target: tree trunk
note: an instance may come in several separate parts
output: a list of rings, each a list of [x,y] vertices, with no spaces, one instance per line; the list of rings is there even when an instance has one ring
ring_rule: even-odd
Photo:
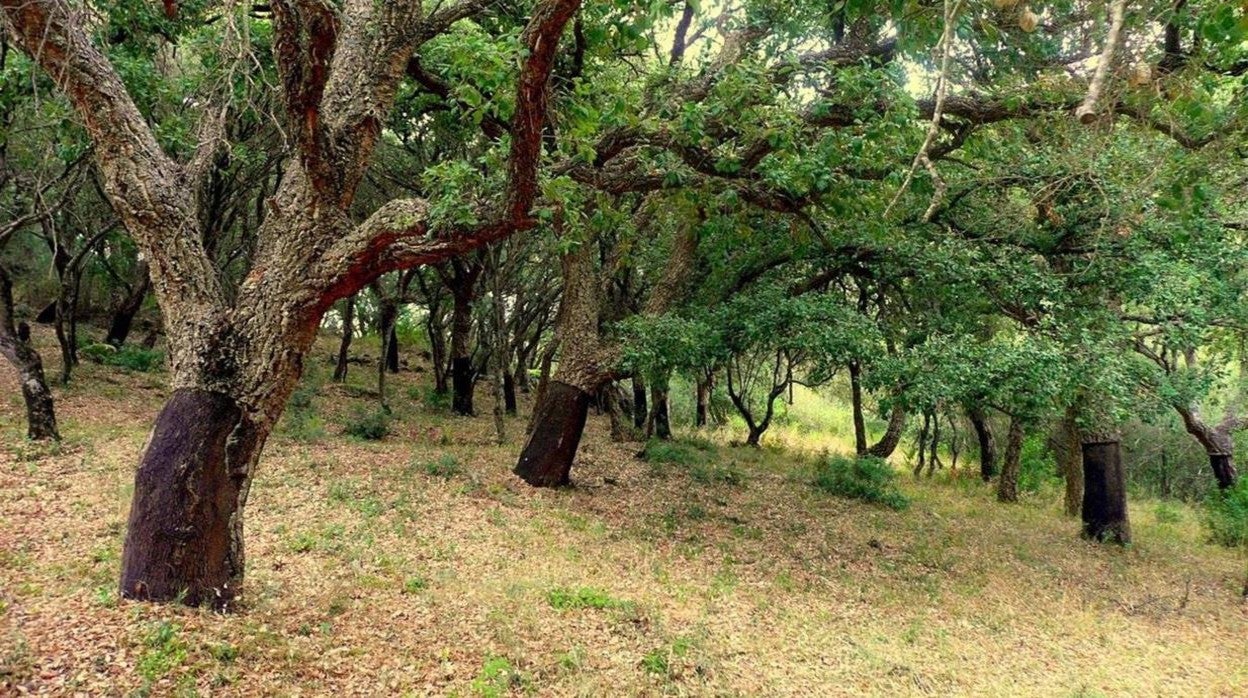
[[[515,369],[511,374],[514,380],[516,390],[527,395],[532,389],[532,380],[529,371],[530,366],[528,349],[524,350],[518,349],[516,356]]]
[[[159,414],[138,468],[123,555],[120,591],[124,598],[154,601],[178,600],[191,606],[206,604],[222,609],[237,595],[243,578],[242,513],[250,472],[267,436],[267,430],[248,419],[236,401],[229,396],[197,389],[177,389]]]
[[[1081,443],[1084,475],[1084,489],[1082,505],[1083,537],[1100,542],[1112,542],[1124,545],[1130,543],[1130,530],[1128,518],[1125,470],[1121,458],[1120,439],[1104,436],[1085,438]]]
[[[1233,453],[1213,453],[1209,454],[1210,464],[1220,489],[1228,489],[1235,486],[1237,479],[1237,472],[1233,460]]]
[[[462,293],[456,293],[453,307],[451,352],[452,402],[452,409],[454,413],[465,416],[474,415],[473,398],[474,380],[470,346],[470,339],[472,324],[472,313],[471,298]]]
[[[121,301],[114,310],[110,324],[110,328],[105,340],[109,344],[119,348],[123,346],[133,326],[134,319],[142,307],[143,302],[150,288],[150,278],[147,261],[139,261],[135,268],[135,280],[131,287],[130,291]]]
[[[983,408],[976,407],[968,411],[968,416],[976,432],[979,447],[981,479],[985,482],[989,482],[996,474],[996,443]]]
[[[708,422],[709,408],[709,400],[712,387],[710,372],[700,375],[697,381],[696,392],[695,427],[700,429],[706,427]]]
[[[389,370],[389,356],[391,352],[391,345],[394,335],[394,327],[397,315],[397,306],[392,302],[382,300],[379,316],[379,336],[381,344],[377,366],[379,404],[383,410],[388,408],[386,386],[386,375]]]
[[[1082,451],[1074,414],[1069,411],[1057,426],[1053,438],[1053,449],[1057,458],[1059,471],[1064,479],[1064,513],[1069,516],[1079,516],[1083,494],[1083,474]]]
[[[1021,454],[1024,437],[1024,432],[1021,420],[1011,416],[1003,465],[998,484],[998,501],[1015,504],[1018,500],[1018,481],[1021,464]]]
[[[511,371],[505,371],[503,374],[503,391],[505,410],[507,415],[515,416],[518,410],[517,405],[516,383]]]
[[[878,442],[867,450],[868,455],[886,459],[892,454],[900,443],[904,432],[907,415],[905,409],[900,406],[893,406],[885,433]]]
[[[354,333],[354,319],[356,296],[352,295],[345,300],[342,318],[342,332],[333,379],[334,382],[342,383],[346,381],[349,365],[349,352]]]
[[[670,425],[668,398],[668,390],[664,387],[656,386],[651,387],[651,407],[649,436],[664,440],[670,439],[672,435]]]
[[[35,441],[46,440],[60,440],[55,414],[53,398],[45,377],[40,356],[30,342],[30,328],[24,323],[15,323],[13,308],[12,284],[6,270],[0,266],[0,352],[14,367],[18,372],[27,415],[28,438]]]
[[[633,419],[635,428],[639,429],[645,429],[648,423],[649,418],[648,411],[646,386],[643,378],[636,375],[632,377],[633,412]]]
[[[561,358],[553,379],[542,381],[534,414],[532,432],[513,471],[531,485],[546,487],[567,485],[570,481],[570,473],[587,418],[590,401],[610,376],[603,368],[604,359],[599,342],[598,328],[600,303],[598,277],[595,266],[596,244],[584,243],[562,257],[563,294],[556,324],[556,337]],[[547,372],[552,351],[549,347],[543,361],[543,374]]]
[[[570,472],[586,422],[591,395],[586,391],[558,380],[551,380],[543,391],[535,413],[534,428],[513,472],[531,485],[541,487],[554,487],[570,485]]]
[[[389,334],[386,342],[385,363],[386,370],[393,374],[399,373],[400,367],[400,353],[397,332],[397,312],[396,316],[391,320]]]
[[[867,454],[868,448],[864,414],[863,413],[863,399],[861,385],[861,369],[858,361],[850,361],[849,368],[851,391],[852,413],[855,438],[855,451],[858,456],[863,456]]]

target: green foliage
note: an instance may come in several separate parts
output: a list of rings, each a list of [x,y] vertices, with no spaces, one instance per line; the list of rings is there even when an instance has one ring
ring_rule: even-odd
[[[435,460],[424,461],[415,463],[414,466],[429,476],[447,479],[455,477],[464,473],[464,469],[462,465],[454,455],[449,453],[444,453]]]
[[[119,367],[138,372],[149,372],[163,368],[164,364],[164,352],[146,349],[138,346],[126,345],[119,349],[110,345],[102,343],[92,343],[79,350],[80,355],[87,359],[97,363]]]
[[[1248,545],[1248,478],[1240,478],[1235,487],[1224,490],[1215,491],[1206,502],[1206,525],[1213,541],[1223,546],[1232,547]]]
[[[324,423],[316,408],[315,399],[319,391],[314,385],[300,384],[292,394],[283,417],[283,429],[286,434],[297,441],[306,442],[315,442],[326,435]]]
[[[500,698],[514,689],[522,688],[530,682],[529,678],[515,668],[507,658],[499,656],[492,656],[485,660],[480,671],[470,684],[470,688],[475,694],[484,698]]]
[[[408,594],[415,594],[428,588],[429,583],[426,578],[419,576],[414,576],[406,578],[403,584],[403,593]]]
[[[1019,462],[1018,488],[1020,492],[1036,493],[1042,490],[1046,485],[1055,483],[1058,479],[1056,472],[1056,465],[1054,457],[1047,445],[1045,435],[1034,433],[1027,436],[1024,440]]]
[[[698,440],[658,439],[650,439],[641,452],[641,457],[648,462],[658,464],[672,464],[686,466],[691,466],[705,463],[713,454],[714,447],[710,442]]]
[[[350,436],[361,440],[376,441],[381,440],[390,434],[391,415],[385,410],[379,408],[368,410],[357,407],[350,418],[344,423],[344,432]]]
[[[178,638],[179,627],[167,621],[160,621],[151,628],[143,640],[143,648],[136,664],[136,671],[148,682],[154,682],[182,664],[187,658],[187,649],[185,643]]]
[[[899,492],[896,486],[896,473],[887,461],[873,456],[854,458],[838,455],[824,456],[817,464],[813,485],[820,490],[833,495],[879,504],[895,510],[905,510],[909,505],[909,500]]]
[[[632,602],[616,599],[607,592],[599,589],[588,587],[569,588],[565,587],[560,587],[550,591],[547,595],[547,600],[551,607],[562,610],[597,609],[595,610],[628,609],[634,606]]]

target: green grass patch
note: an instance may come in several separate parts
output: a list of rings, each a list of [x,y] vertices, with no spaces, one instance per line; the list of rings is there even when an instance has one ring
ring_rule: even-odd
[[[547,595],[547,601],[554,609],[563,610],[594,609],[598,610],[629,609],[635,605],[631,602],[619,599],[613,597],[603,590],[589,587],[569,588],[561,587],[550,591]]]

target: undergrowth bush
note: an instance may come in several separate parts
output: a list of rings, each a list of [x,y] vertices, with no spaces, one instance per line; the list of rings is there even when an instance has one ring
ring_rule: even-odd
[[[288,402],[287,409],[283,417],[283,428],[286,434],[297,441],[308,442],[316,441],[325,435],[324,424],[315,407],[314,398],[319,390],[313,385],[301,384],[292,394]]]
[[[817,463],[813,486],[832,495],[880,504],[896,510],[902,510],[908,507],[910,501],[898,491],[895,482],[896,473],[885,460],[871,456],[856,458],[839,455],[830,455],[823,458]]]
[[[164,352],[152,349],[147,349],[137,346],[126,345],[119,349],[108,344],[98,343],[88,345],[80,349],[80,354],[89,360],[98,363],[125,368],[132,371],[141,372],[148,372],[162,368],[164,364]]]
[[[353,437],[364,440],[376,441],[384,439],[390,432],[390,424],[391,418],[387,411],[383,409],[365,410],[357,407],[355,412],[344,424],[344,432]]]
[[[1232,488],[1213,492],[1206,502],[1206,524],[1212,540],[1221,545],[1229,547],[1248,545],[1248,478],[1243,478]]]

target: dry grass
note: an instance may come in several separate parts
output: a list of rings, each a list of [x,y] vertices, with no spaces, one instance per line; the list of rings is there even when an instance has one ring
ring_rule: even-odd
[[[327,435],[306,444],[279,430],[263,459],[248,513],[249,574],[245,602],[231,615],[117,601],[114,586],[134,464],[163,392],[163,377],[85,365],[74,385],[57,393],[66,441],[60,449],[35,448],[21,441],[20,397],[7,365],[0,372],[0,693],[201,695],[901,695],[1244,695],[1248,688],[1248,607],[1240,600],[1243,558],[1204,543],[1195,514],[1184,509],[1178,522],[1157,520],[1151,503],[1135,506],[1136,546],[1123,550],[1080,543],[1052,494],[1006,507],[973,480],[902,481],[914,506],[900,513],[822,496],[807,484],[802,459],[777,449],[708,451],[708,464],[744,475],[737,485],[686,466],[657,467],[633,458],[637,444],[610,444],[602,418],[593,418],[570,491],[534,491],[508,473],[523,434],[523,421],[509,420],[509,444],[494,446],[489,418],[458,419],[421,409],[406,393],[424,374],[405,373],[393,382],[399,433],[377,443],[348,440],[339,433],[354,406],[366,404],[371,370],[353,367],[353,389],[323,384],[313,401]]]

